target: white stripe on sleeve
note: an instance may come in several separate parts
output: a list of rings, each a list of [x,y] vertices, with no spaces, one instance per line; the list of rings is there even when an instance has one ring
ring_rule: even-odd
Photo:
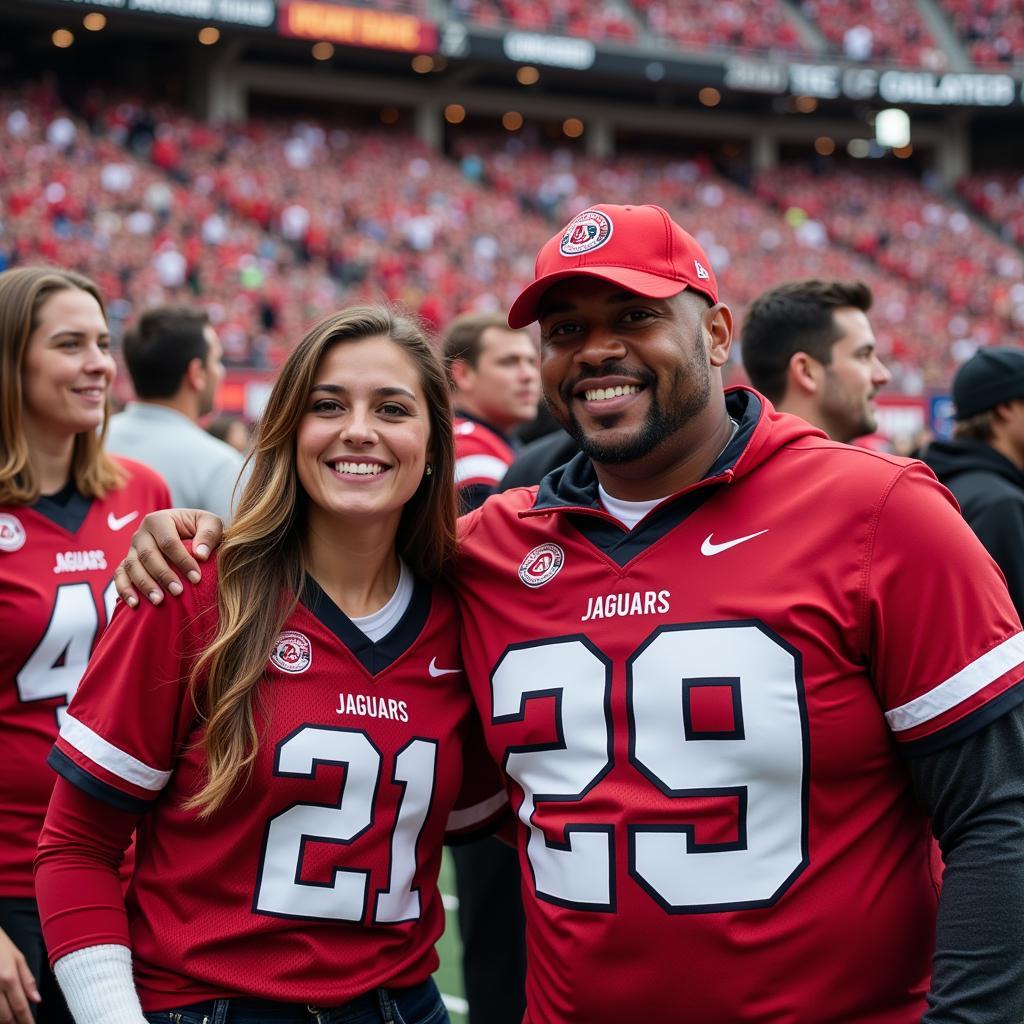
[[[461,457],[455,461],[455,481],[456,485],[472,479],[482,479],[495,484],[499,483],[509,467],[503,460],[496,456],[481,454]]]
[[[161,771],[151,767],[115,746],[68,713],[60,731],[61,738],[93,762],[119,778],[149,791],[158,792],[165,787],[172,773],[168,771]]]
[[[452,811],[447,819],[446,832],[456,832],[480,823],[492,817],[494,813],[508,803],[508,796],[503,790],[489,798],[470,807]]]
[[[1024,632],[1019,632],[1001,643],[926,693],[903,705],[886,712],[885,716],[890,727],[895,732],[902,732],[931,721],[980,691],[1024,660]]]

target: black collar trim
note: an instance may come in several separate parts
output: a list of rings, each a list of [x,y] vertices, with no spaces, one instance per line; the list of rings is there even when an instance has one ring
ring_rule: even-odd
[[[70,534],[76,534],[84,522],[92,504],[92,499],[85,497],[78,492],[72,480],[64,488],[52,495],[41,496],[31,507],[36,512]]]
[[[716,492],[718,486],[732,481],[735,466],[745,450],[761,416],[762,403],[756,394],[747,390],[739,390],[726,395],[727,412],[740,424],[736,434],[702,479],[664,502],[629,531],[601,508],[598,493],[598,480],[591,461],[583,454],[577,455],[564,466],[552,471],[542,480],[533,507],[520,515],[524,517],[556,513],[567,514],[578,531],[622,568],[699,508]]]
[[[313,577],[306,574],[300,601],[360,662],[370,675],[376,675],[386,669],[409,649],[420,634],[428,618],[432,602],[432,587],[427,583],[416,578],[411,602],[402,617],[390,633],[376,642],[370,640],[333,601]]]

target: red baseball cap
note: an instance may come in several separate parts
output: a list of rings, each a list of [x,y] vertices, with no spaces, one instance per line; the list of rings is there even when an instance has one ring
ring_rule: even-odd
[[[710,263],[698,242],[675,222],[663,208],[653,205],[625,206],[603,204],[591,207],[576,216],[542,247],[536,261],[535,280],[515,299],[508,316],[509,326],[517,330],[538,319],[538,307],[545,292],[559,280],[576,276],[587,276],[617,284],[640,295],[653,298],[668,298],[690,287],[718,304],[718,288]]]

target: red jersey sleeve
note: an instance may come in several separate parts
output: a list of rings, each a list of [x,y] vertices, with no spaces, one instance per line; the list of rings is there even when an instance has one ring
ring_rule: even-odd
[[[514,452],[507,442],[490,429],[474,421],[456,417],[453,427],[455,438],[455,482],[457,489],[479,484],[494,488],[499,483],[514,458]]]
[[[124,811],[142,812],[155,800],[170,779],[179,750],[197,714],[188,683],[193,660],[211,636],[215,609],[215,572],[206,569],[201,585],[186,588],[181,598],[165,600],[159,607],[143,602],[135,612],[121,605],[99,642],[69,708],[48,762],[60,775],[94,797]]]
[[[64,780],[58,778],[39,839],[35,865],[36,894],[41,924],[51,964],[66,954],[85,947],[110,943],[131,947],[130,935],[119,869],[123,854],[130,841],[137,818],[135,814],[119,811],[95,799]]]
[[[909,744],[908,752],[923,753],[946,745],[973,733],[1024,699],[1024,634],[998,568],[961,517],[954,500],[922,463],[912,463],[896,477],[880,502],[864,583],[868,658],[889,727],[900,742]]]

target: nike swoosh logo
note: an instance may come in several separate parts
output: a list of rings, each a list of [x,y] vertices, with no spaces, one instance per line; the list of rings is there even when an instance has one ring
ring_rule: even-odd
[[[139,517],[139,513],[137,510],[120,517],[116,517],[113,513],[108,513],[107,522],[109,529],[113,531],[119,531]]]
[[[460,673],[464,670],[460,668],[441,668],[436,665],[436,657],[431,660],[428,669],[429,675],[434,678],[450,674],[455,674]]]
[[[722,552],[760,536],[768,532],[767,529],[755,533],[717,544],[712,542],[713,533],[708,535],[702,543],[701,548],[701,553],[706,556],[712,556]]]

